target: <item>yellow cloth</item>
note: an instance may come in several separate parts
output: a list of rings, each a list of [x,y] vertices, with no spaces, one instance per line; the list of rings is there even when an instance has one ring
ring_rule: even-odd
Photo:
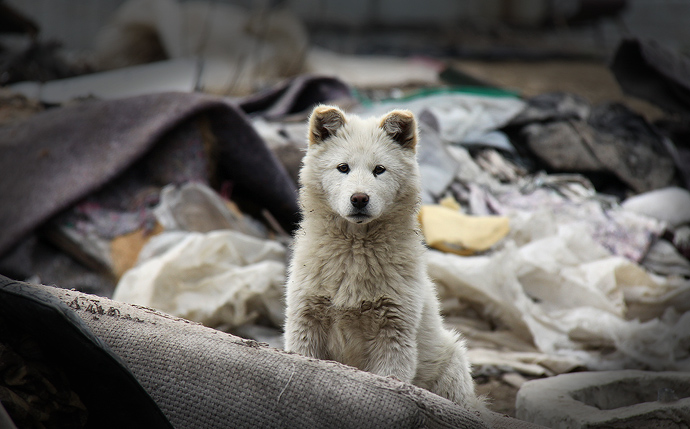
[[[487,250],[507,235],[510,230],[509,218],[501,216],[472,216],[461,213],[459,204],[450,197],[441,201],[439,205],[423,205],[419,214],[420,224],[426,241],[429,246],[436,249],[461,255],[469,255]]]

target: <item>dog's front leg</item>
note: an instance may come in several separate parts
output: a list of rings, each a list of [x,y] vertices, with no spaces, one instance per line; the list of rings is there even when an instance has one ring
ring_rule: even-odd
[[[411,383],[415,376],[417,363],[417,349],[416,344],[407,342],[401,342],[399,338],[394,338],[384,339],[379,336],[371,345],[369,352],[369,361],[366,370],[370,372],[384,376],[393,376],[402,381]]]
[[[327,349],[327,332],[330,321],[325,311],[321,311],[324,306],[314,302],[314,298],[310,299],[305,299],[295,306],[288,306],[286,314],[285,337],[285,350],[298,353],[305,356],[321,359],[330,359]]]
[[[393,376],[404,382],[412,382],[416,373],[418,357],[416,334],[418,324],[415,317],[402,311],[400,307],[387,300],[382,300],[375,304],[374,310],[376,314],[378,333],[369,339],[368,343],[366,371],[385,376]]]

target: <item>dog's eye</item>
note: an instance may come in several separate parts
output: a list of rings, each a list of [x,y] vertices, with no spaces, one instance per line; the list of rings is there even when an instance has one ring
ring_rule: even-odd
[[[338,171],[339,171],[342,173],[348,173],[350,170],[349,165],[345,163],[342,163],[337,166]]]
[[[374,168],[373,173],[375,175],[379,175],[385,172],[386,171],[385,167],[381,165],[378,165]]]

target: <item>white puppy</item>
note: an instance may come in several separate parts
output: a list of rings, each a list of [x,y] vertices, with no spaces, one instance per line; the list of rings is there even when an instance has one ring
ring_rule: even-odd
[[[286,350],[316,358],[333,360],[384,376],[391,376],[427,389],[467,408],[482,406],[476,396],[463,341],[458,335],[443,328],[435,289],[427,274],[425,250],[419,230],[417,217],[420,201],[420,177],[416,158],[417,130],[414,115],[409,111],[395,110],[380,118],[361,119],[330,106],[319,106],[314,109],[309,122],[309,145],[300,174],[300,201],[303,219],[294,240],[294,251],[287,284],[287,314],[285,334]]]

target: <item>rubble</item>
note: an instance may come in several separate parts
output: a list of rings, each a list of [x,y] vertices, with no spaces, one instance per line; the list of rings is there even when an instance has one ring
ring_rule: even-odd
[[[442,61],[347,55],[310,46],[303,25],[280,11],[273,26],[260,26],[270,18],[218,3],[209,15],[209,2],[180,3],[170,0],[129,0],[102,32],[97,44],[99,72],[66,78],[64,73],[12,84],[0,91],[0,168],[4,173],[0,197],[11,202],[0,214],[0,273],[31,282],[52,283],[152,308],[281,347],[285,261],[297,213],[295,185],[306,141],[306,115],[315,103],[332,103],[366,116],[396,108],[408,108],[418,116],[420,131],[419,159],[423,190],[420,225],[429,246],[429,268],[443,302],[446,324],[464,333],[476,375],[521,390],[517,415],[544,424],[592,425],[646,418],[662,412],[687,412],[680,384],[658,398],[614,407],[581,393],[600,385],[602,398],[614,398],[607,376],[666,377],[664,372],[690,370],[690,205],[683,139],[621,103],[594,103],[572,93],[548,93],[524,98],[500,89],[444,87]],[[622,65],[641,58],[655,79],[673,82],[674,92],[664,91],[661,106],[676,113],[688,107],[668,98],[686,89],[682,76],[666,73],[649,60],[661,55],[668,66],[673,58],[648,44],[627,42],[612,66],[623,86],[629,89]],[[562,392],[566,402],[553,404],[555,382],[577,379],[558,375],[585,369],[596,372],[585,385]],[[565,412],[593,405],[601,411],[569,418]],[[364,98],[368,90],[396,96],[379,100]],[[550,392],[550,398],[531,400],[532,391]],[[622,369],[644,369],[651,373],[614,373]],[[148,46],[139,53],[134,48],[143,36]],[[193,29],[212,23],[205,35]]]
[[[545,379],[529,381],[521,386],[517,396],[517,418],[552,428],[598,428],[621,427],[652,428],[683,428],[690,417],[690,375],[686,372],[607,371],[566,374]]]

